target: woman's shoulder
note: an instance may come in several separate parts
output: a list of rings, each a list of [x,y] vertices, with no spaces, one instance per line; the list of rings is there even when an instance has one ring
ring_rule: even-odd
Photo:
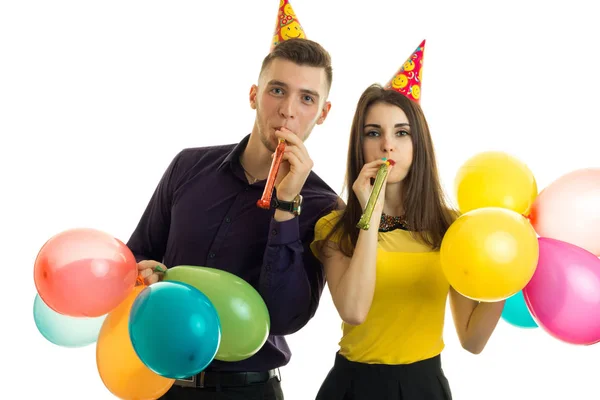
[[[343,215],[344,211],[343,209],[336,209],[326,214],[320,218],[317,222],[315,227],[315,231],[316,237],[324,238],[335,226],[339,222]]]
[[[322,224],[322,225],[327,224],[334,224],[338,222],[341,218],[344,212],[344,209],[336,209],[324,215],[317,221],[317,225]]]
[[[314,239],[314,243],[326,239],[333,242],[338,242],[341,237],[341,230],[337,230],[332,236],[328,237],[328,236],[336,226],[339,222],[343,216],[345,211],[345,207],[335,209],[324,215],[318,220],[315,226]]]

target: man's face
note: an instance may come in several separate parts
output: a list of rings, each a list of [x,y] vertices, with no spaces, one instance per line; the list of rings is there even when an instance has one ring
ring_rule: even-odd
[[[277,145],[277,138],[274,132],[283,126],[293,132],[304,141],[308,138],[315,124],[323,124],[330,108],[330,103],[326,101],[327,94],[327,80],[324,68],[305,66],[300,66],[290,61],[282,59],[275,59],[263,72],[259,79],[259,86],[253,85],[250,92],[250,106],[257,111],[256,124],[261,141],[270,151],[274,152]]]

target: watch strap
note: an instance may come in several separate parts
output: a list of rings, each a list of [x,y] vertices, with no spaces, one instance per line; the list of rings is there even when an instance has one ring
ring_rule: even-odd
[[[282,210],[293,214],[297,216],[300,214],[302,200],[302,196],[298,195],[294,200],[290,202],[286,201],[278,200],[275,195],[272,199],[271,206],[276,209]]]
[[[273,208],[283,210],[283,211],[294,212],[294,202],[283,201],[279,200],[275,197],[273,197],[272,200],[272,206]]]

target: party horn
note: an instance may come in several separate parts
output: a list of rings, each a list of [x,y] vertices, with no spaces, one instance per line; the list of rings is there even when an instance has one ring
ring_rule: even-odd
[[[274,188],[275,180],[277,176],[284,152],[286,145],[285,139],[280,139],[274,155],[265,187],[264,191],[261,198],[257,202],[257,206],[264,209],[269,209],[271,205],[272,196]]]
[[[377,173],[373,187],[368,202],[362,215],[358,223],[357,222],[357,227],[364,230],[368,230],[370,226],[370,222],[374,209],[376,203],[380,194],[384,181],[387,175],[389,170],[388,166],[395,164],[394,160],[386,160],[386,163],[382,164],[379,169]]]

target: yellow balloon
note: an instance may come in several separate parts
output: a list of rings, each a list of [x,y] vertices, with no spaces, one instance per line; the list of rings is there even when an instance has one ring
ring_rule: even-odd
[[[509,209],[523,215],[528,215],[532,205],[538,194],[537,184],[534,176],[530,169],[520,160],[504,152],[490,151],[477,154],[466,161],[459,169],[455,178],[455,190],[459,210],[463,213],[483,207],[499,207]]]
[[[97,343],[96,356],[97,367],[102,381],[110,392],[121,399],[128,400],[152,400],[157,399],[167,392],[174,383],[174,379],[162,377],[151,371],[138,357],[131,343],[128,326],[130,310],[136,298],[146,286],[136,286],[127,298],[107,316],[100,331]]]
[[[537,266],[539,254],[539,245],[537,235],[527,218],[513,211],[496,207],[489,207],[471,211],[460,216],[450,227],[443,238],[440,251],[440,260],[443,271],[452,287],[461,294],[474,300],[488,302],[504,300],[522,290],[531,279]]]

